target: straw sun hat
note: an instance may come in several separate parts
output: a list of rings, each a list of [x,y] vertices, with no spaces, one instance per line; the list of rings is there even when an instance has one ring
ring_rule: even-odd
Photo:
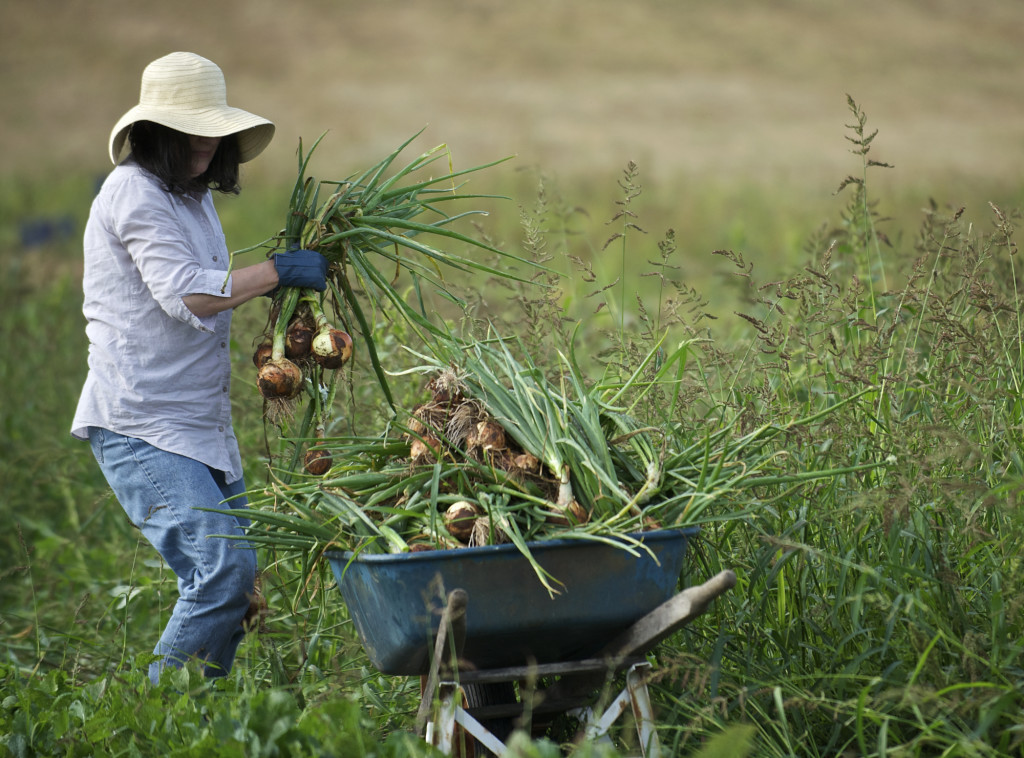
[[[139,121],[151,121],[190,135],[210,137],[221,137],[237,133],[241,162],[249,161],[263,151],[273,137],[275,126],[271,121],[227,105],[225,80],[221,69],[211,61],[192,53],[176,52],[155,60],[147,66],[142,75],[140,102],[119,120],[111,132],[110,157],[115,164],[119,163],[125,150],[130,125]]]

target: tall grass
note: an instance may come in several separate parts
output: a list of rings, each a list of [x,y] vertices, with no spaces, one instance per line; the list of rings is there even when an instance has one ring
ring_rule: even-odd
[[[723,251],[748,281],[748,306],[738,314],[749,324],[749,338],[734,340],[725,359],[713,352],[694,378],[711,391],[699,400],[739,409],[753,421],[805,412],[866,389],[872,404],[844,408],[813,437],[792,439],[787,452],[798,466],[857,462],[874,453],[896,456],[899,464],[880,475],[844,477],[789,493],[769,492],[754,517],[708,529],[707,571],[729,566],[741,575],[737,590],[716,606],[713,625],[681,635],[671,647],[659,696],[671,716],[680,750],[738,720],[758,727],[758,755],[1019,754],[1024,740],[1021,725],[1024,616],[1012,590],[1022,581],[1020,511],[1022,337],[1017,252],[1011,216],[994,205],[976,222],[962,209],[927,208],[918,236],[905,240],[888,231],[870,180],[888,167],[870,158],[873,139],[863,112],[851,100],[850,142],[862,165],[839,186],[848,199],[838,224],[811,240],[804,270],[781,281],[758,283],[737,252]]]
[[[514,332],[537,366],[556,373],[578,321],[584,323],[575,351],[589,374],[608,379],[642,370],[653,380],[677,347],[685,344],[687,358],[631,399],[638,414],[695,434],[717,427],[737,435],[833,409],[812,431],[795,429],[773,442],[777,462],[790,472],[843,468],[893,455],[896,465],[807,484],[771,483],[713,503],[686,575],[689,583],[730,567],[740,581],[706,616],[658,647],[654,693],[663,743],[678,755],[723,749],[733,755],[1020,755],[1024,683],[1020,502],[1024,477],[1022,326],[1014,227],[1020,215],[1003,208],[924,207],[913,231],[890,217],[890,200],[875,190],[890,169],[872,159],[876,139],[863,111],[851,100],[848,133],[855,171],[836,186],[837,219],[822,226],[808,218],[803,248],[766,265],[751,217],[736,234],[728,216],[698,219],[724,242],[694,243],[695,232],[644,212],[663,201],[647,195],[640,166],[627,166],[611,198],[570,201],[553,180],[534,174],[516,214],[506,205],[481,232],[562,274],[532,271],[548,288],[465,281],[461,311],[440,300],[436,308],[461,329]],[[153,689],[139,671],[175,596],[172,576],[127,523],[83,446],[67,439],[67,426],[85,370],[75,239],[61,239],[4,258],[2,336],[12,359],[0,363],[6,402],[1,407],[0,464],[8,523],[0,572],[3,699],[0,715],[0,755],[185,752],[271,754],[273,749],[358,755],[429,754],[407,736],[419,696],[417,681],[379,675],[368,666],[329,576],[267,551],[260,556],[273,613],[261,634],[248,637],[233,676],[213,688],[199,687],[188,669]],[[235,324],[233,403],[251,486],[267,481],[267,462],[287,451],[287,442],[266,443],[248,355],[265,314],[243,307]],[[369,365],[351,367],[338,424],[347,431],[377,429],[388,419]],[[411,337],[394,323],[382,325],[378,345],[384,362],[400,371],[411,360],[400,347]],[[227,230],[252,224],[240,215],[243,199],[224,207]],[[4,216],[4,247],[18,247],[12,210]],[[412,382],[401,390],[403,404],[414,405],[423,388]],[[553,746],[535,742],[523,754],[551,756]],[[248,230],[234,234],[244,245],[268,235]],[[717,522],[715,512],[745,512],[745,516]]]
[[[675,381],[648,393],[645,404],[652,418],[676,408],[675,422],[697,431],[726,418],[741,432],[819,412],[861,392],[867,402],[842,406],[809,433],[797,429],[778,449],[792,471],[834,468],[890,456],[897,465],[805,486],[778,486],[743,492],[748,516],[708,525],[693,580],[730,567],[740,575],[738,585],[705,620],[663,647],[657,693],[672,748],[685,753],[734,725],[753,724],[757,755],[1020,754],[1022,749],[1024,614],[1013,590],[1022,580],[1020,495],[1023,431],[1021,422],[1022,340],[1020,277],[1014,228],[1020,217],[993,204],[979,209],[924,207],[918,232],[904,235],[884,213],[884,200],[871,193],[877,175],[893,168],[871,157],[876,134],[859,106],[850,99],[849,145],[859,165],[838,184],[836,195],[846,200],[837,220],[809,236],[797,272],[763,282],[743,249],[715,250],[739,283],[739,304],[691,286],[682,276],[675,232],[667,230],[653,253],[635,209],[641,185],[634,164],[625,169],[603,261],[617,278],[600,278],[602,261],[580,257],[570,232],[575,216],[542,188],[536,205],[524,214],[527,245],[548,264],[561,256],[576,284],[560,301],[516,293],[527,319],[504,324],[532,338],[539,314],[565,339],[564,322],[589,319],[588,348],[598,371],[628,372],[666,332],[688,345],[692,355]],[[740,327],[722,330],[714,317],[729,307]],[[647,271],[621,264],[644,257]],[[738,504],[721,501],[715,507],[727,513]],[[639,286],[649,276],[657,288]]]

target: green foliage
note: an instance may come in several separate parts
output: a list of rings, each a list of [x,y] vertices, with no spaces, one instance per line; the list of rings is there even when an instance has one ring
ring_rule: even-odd
[[[189,668],[169,673],[165,687],[152,687],[143,670],[103,677],[86,684],[73,683],[61,669],[26,677],[8,665],[1,667],[4,697],[0,710],[0,747],[12,758],[31,756],[232,756],[287,756],[328,755],[358,758],[399,758],[437,755],[435,751],[409,733],[395,732],[380,740],[362,705],[352,697],[339,697],[303,708],[300,699],[283,688],[256,689],[236,680],[203,681],[202,674]]]
[[[782,429],[765,449],[787,474],[713,501],[685,578],[690,584],[731,567],[739,582],[699,620],[657,648],[652,689],[664,751],[674,755],[1021,755],[1024,748],[1024,607],[1017,592],[1024,579],[1020,498],[1024,477],[1024,345],[1014,211],[926,205],[914,233],[887,215],[874,178],[893,169],[871,160],[876,136],[859,106],[850,100],[849,141],[858,169],[840,184],[837,220],[799,237],[807,242],[767,262],[756,248],[757,218],[744,218],[745,234],[730,236],[727,214],[701,219],[725,239],[721,250],[694,250],[680,227],[655,236],[637,166],[626,167],[606,229],[541,176],[517,217],[522,257],[545,266],[517,272],[550,286],[471,279],[445,282],[454,298],[422,290],[423,306],[474,335],[513,333],[536,369],[559,383],[565,372],[558,355],[576,354],[583,391],[630,385],[618,400],[642,420],[671,421],[681,436],[717,433],[730,445],[763,428]],[[3,258],[1,335],[15,359],[0,364],[6,402],[0,411],[0,473],[5,489],[0,624],[3,651],[0,755],[431,755],[429,748],[408,734],[419,699],[418,681],[380,675],[368,666],[329,573],[315,555],[302,560],[267,549],[260,553],[272,613],[263,632],[246,639],[232,675],[210,686],[185,669],[153,688],[143,674],[149,651],[175,594],[173,578],[124,519],[83,446],[68,439],[66,429],[85,369],[75,246],[66,240]],[[251,485],[274,481],[271,464],[292,454],[292,440],[267,448],[247,345],[263,317],[247,307],[237,313],[235,415]],[[334,431],[358,435],[380,428],[389,417],[368,361],[348,366]],[[397,321],[382,320],[374,336],[382,364],[397,377],[417,362],[401,348],[416,338]],[[391,382],[398,405],[412,408],[424,391],[416,379]],[[515,737],[515,755],[557,755],[555,742]],[[615,749],[586,745],[576,755],[613,756]],[[868,471],[850,469],[890,456],[896,464]],[[798,475],[823,470],[840,472],[808,483]],[[724,284],[710,284],[705,270],[718,266]],[[814,417],[821,423],[793,428],[790,421]],[[614,736],[628,747],[629,725]]]
[[[883,475],[845,477],[766,500],[751,518],[708,530],[707,568],[733,567],[741,577],[737,588],[714,609],[718,630],[686,633],[669,657],[678,679],[698,678],[704,697],[680,696],[668,685],[660,695],[681,726],[680,745],[734,721],[757,723],[763,754],[928,754],[945,746],[978,755],[1018,754],[1024,741],[1019,725],[1024,698],[1021,682],[1024,623],[1020,602],[1008,601],[1005,588],[1021,582],[1019,493],[1021,332],[1014,234],[1009,216],[993,205],[992,230],[981,232],[957,210],[945,216],[934,205],[927,210],[921,233],[906,253],[879,228],[883,223],[868,192],[867,172],[884,167],[868,158],[874,134],[866,133],[864,115],[851,100],[853,152],[862,159],[863,174],[842,183],[853,190],[840,224],[811,245],[814,256],[800,275],[751,290],[749,309],[741,314],[754,330],[749,349],[721,365],[730,375],[718,385],[730,390],[721,402],[741,403],[754,418],[868,390],[870,409],[852,407],[811,438],[793,438],[789,454],[804,461],[857,461],[874,451],[895,455],[899,463]]]

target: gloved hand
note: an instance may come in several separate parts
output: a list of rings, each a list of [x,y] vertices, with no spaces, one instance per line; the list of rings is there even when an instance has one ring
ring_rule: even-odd
[[[293,249],[283,253],[276,253],[272,255],[279,279],[279,286],[299,287],[322,291],[326,290],[326,278],[329,262],[325,257],[316,251],[301,249]]]

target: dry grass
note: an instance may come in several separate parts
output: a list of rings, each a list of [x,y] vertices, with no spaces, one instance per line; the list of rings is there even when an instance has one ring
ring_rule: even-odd
[[[951,0],[843,3],[838,0],[795,0],[774,4],[588,0],[507,3],[497,0],[357,3],[314,0],[284,4],[267,0],[183,0],[161,3],[11,0],[0,13],[0,97],[5,104],[0,129],[5,172],[45,177],[75,169],[106,171],[104,147],[111,124],[135,101],[140,71],[148,61],[174,49],[188,49],[215,59],[227,72],[232,102],[269,116],[279,124],[279,139],[250,175],[291,178],[295,144],[331,129],[321,155],[343,167],[362,165],[429,123],[425,144],[447,141],[465,166],[516,152],[520,163],[566,174],[614,176],[627,160],[638,160],[648,177],[710,179],[720,182],[801,183],[830,188],[850,163],[837,145],[846,115],[846,92],[862,102],[885,137],[885,154],[876,157],[898,165],[903,183],[955,178],[998,183],[1015,182],[1023,167],[1019,125],[1024,122],[1024,56],[1016,32],[1024,23],[1024,7],[1016,0],[996,0],[968,6]]]

